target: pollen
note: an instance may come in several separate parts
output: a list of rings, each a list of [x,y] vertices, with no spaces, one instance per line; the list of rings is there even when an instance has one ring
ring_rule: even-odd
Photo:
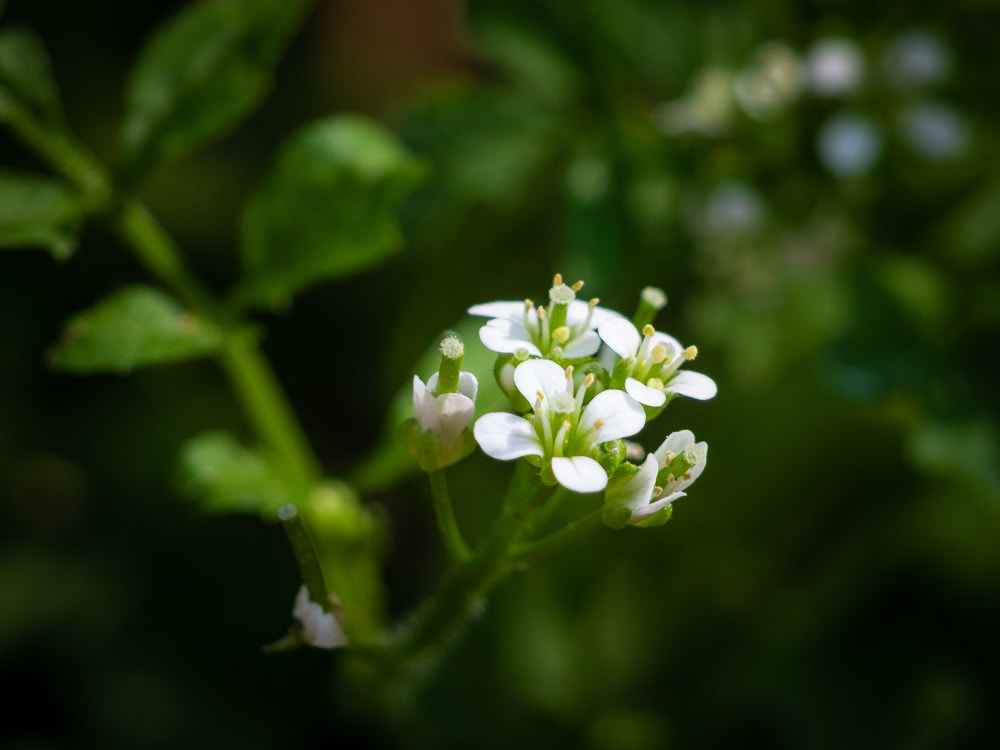
[[[551,338],[559,344],[565,344],[570,337],[571,333],[570,329],[566,326],[561,326],[552,331]]]
[[[673,451],[667,451],[665,455],[663,463],[667,465],[672,462],[676,455]]]
[[[591,308],[595,307],[599,304],[600,300],[600,299],[595,297],[590,300],[588,304]]]
[[[563,282],[563,278],[560,273],[556,273],[553,278],[553,286],[560,286]]]
[[[690,346],[685,349],[681,353],[684,359],[691,361],[695,359],[698,354],[698,350],[696,346]]]
[[[583,387],[590,387],[595,381],[595,376],[593,372],[589,372],[585,377],[582,383]]]
[[[524,301],[525,305],[525,311],[528,312],[534,307],[534,305],[533,301],[529,299],[525,299]]]
[[[668,351],[667,347],[662,344],[658,344],[651,350],[651,362],[654,364],[658,364],[663,362],[667,359]]]
[[[606,420],[603,418],[598,418],[593,423],[595,430],[599,430],[606,424]]]
[[[539,318],[540,319],[544,319],[546,317],[547,313],[545,308],[544,307],[541,307],[537,308],[537,314]]]
[[[574,365],[568,365],[565,370],[565,374],[567,379],[568,380],[572,379],[574,370]]]
[[[570,287],[574,292],[578,292],[583,288],[584,284],[584,280],[579,280]]]
[[[642,330],[642,334],[647,337],[655,334],[655,328],[650,324],[646,324]]]
[[[658,498],[663,492],[665,488],[658,486],[654,486],[652,494],[652,498]]]

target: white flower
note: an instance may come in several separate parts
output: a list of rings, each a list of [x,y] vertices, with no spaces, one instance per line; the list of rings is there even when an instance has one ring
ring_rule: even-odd
[[[864,76],[866,63],[862,52],[858,44],[850,38],[842,37],[827,37],[816,42],[807,53],[806,64],[810,86],[817,95],[828,97],[838,97],[853,93],[860,85]]]
[[[436,394],[439,374],[435,373],[429,378],[426,385],[415,374],[413,384],[413,401],[415,417],[422,431],[434,433],[440,446],[443,458],[459,442],[462,432],[474,416],[478,385],[476,377],[471,372],[461,371],[459,375],[457,393]]]
[[[571,491],[586,493],[604,490],[608,480],[606,470],[590,455],[597,444],[634,435],[642,429],[646,419],[642,406],[620,390],[607,390],[597,394],[587,406],[582,407],[586,390],[595,380],[589,373],[575,393],[571,366],[564,369],[550,360],[528,360],[518,365],[514,374],[515,386],[533,407],[533,414],[526,418],[504,412],[485,414],[474,425],[475,438],[485,453],[502,461],[529,456],[538,457],[543,468],[550,462],[552,474],[557,482]]]
[[[664,333],[656,332],[651,325],[645,326],[641,334],[631,322],[618,316],[602,322],[598,329],[599,336],[609,348],[623,360],[634,360],[624,385],[626,392],[643,405],[656,408],[666,404],[667,394],[676,394],[700,400],[709,400],[717,394],[717,386],[711,378],[701,373],[678,370],[685,361],[694,359],[697,354],[696,347],[683,348],[676,339]]]
[[[550,301],[548,307],[537,307],[530,301],[500,301],[475,305],[467,310],[470,315],[492,318],[480,330],[479,335],[484,345],[493,352],[508,354],[524,349],[531,355],[540,357],[548,355],[558,347],[561,352],[560,359],[569,360],[590,357],[600,347],[600,339],[593,330],[606,319],[620,316],[617,312],[596,306],[599,300],[595,298],[586,303],[575,299],[576,293],[583,285],[579,281],[571,287],[562,283],[562,277],[557,273],[549,293]]]
[[[300,588],[296,599],[292,614],[302,624],[302,638],[309,644],[319,648],[330,649],[346,645],[348,641],[347,637],[335,616],[331,613],[324,610],[321,605],[311,601],[307,587],[303,584]]]
[[[707,442],[696,443],[692,432],[684,430],[670,434],[657,450],[647,456],[643,464],[633,473],[624,472],[609,483],[605,495],[606,512],[605,518],[609,525],[619,528],[627,524],[636,525],[656,525],[657,515],[675,500],[686,495],[683,490],[692,484],[704,470],[707,460]],[[658,517],[666,520],[662,514]]]

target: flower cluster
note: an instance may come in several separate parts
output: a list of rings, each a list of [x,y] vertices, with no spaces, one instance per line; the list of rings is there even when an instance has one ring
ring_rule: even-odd
[[[585,302],[575,299],[584,282],[566,285],[557,273],[550,288],[548,305],[535,305],[531,300],[494,302],[472,306],[468,313],[490,319],[479,331],[482,344],[499,355],[495,369],[496,380],[509,400],[513,411],[487,413],[474,422],[474,439],[487,455],[504,461],[524,458],[538,469],[542,482],[580,493],[605,492],[604,522],[617,529],[625,525],[650,526],[666,521],[671,505],[704,469],[708,449],[688,431],[675,432],[639,466],[628,461],[636,451],[627,449],[623,439],[636,435],[678,395],[701,400],[714,398],[717,390],[713,379],[700,373],[680,369],[697,356],[697,347],[684,347],[672,336],[655,330],[651,322],[667,300],[660,289],[645,289],[633,320],[599,305],[597,298]]]

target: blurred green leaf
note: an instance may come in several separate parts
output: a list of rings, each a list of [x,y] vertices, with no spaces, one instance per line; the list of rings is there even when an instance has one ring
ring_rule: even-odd
[[[123,175],[129,183],[161,161],[197,149],[230,130],[257,107],[269,88],[270,73],[310,7],[309,0],[215,0],[191,4],[154,35],[138,57],[129,81],[122,137]]]
[[[0,33],[0,119],[6,119],[19,110],[26,113],[36,122],[49,124],[60,123],[62,118],[58,89],[55,83],[47,53],[41,43],[33,33],[27,29],[15,28]]]
[[[275,307],[286,303],[294,293],[314,282],[342,276],[373,266],[397,250],[402,242],[397,217],[400,205],[423,172],[422,164],[408,154],[391,133],[362,117],[342,116],[322,120],[300,130],[282,149],[273,172],[247,204],[242,221],[242,250],[246,276],[242,294],[251,301]]]
[[[92,308],[77,315],[69,323],[61,339],[50,353],[50,364],[60,369],[77,372],[111,371],[126,372],[138,366],[176,362],[206,356],[213,353],[221,344],[222,334],[217,328],[187,312],[165,294],[149,287],[135,286],[122,289]]]
[[[29,174],[6,171],[0,171],[0,248],[38,247],[46,249],[58,258],[66,258],[72,253],[77,233],[81,227],[84,210],[79,197],[57,181]]]
[[[278,468],[264,455],[241,444],[230,434],[222,432],[212,432],[193,438],[182,447],[179,460],[181,489],[187,495],[199,499],[204,510],[211,513],[258,513],[272,517],[281,506],[291,501],[291,495]]]

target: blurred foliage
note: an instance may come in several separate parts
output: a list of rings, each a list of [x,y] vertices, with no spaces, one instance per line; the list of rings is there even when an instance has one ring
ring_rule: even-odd
[[[267,232],[250,231],[269,257],[304,263],[316,274],[260,266],[268,305],[302,291],[280,318],[267,314],[267,350],[328,470],[353,475],[393,534],[386,565],[391,613],[405,613],[433,584],[444,565],[425,486],[395,440],[412,376],[434,371],[420,355],[450,325],[462,331],[487,411],[493,367],[461,315],[471,302],[542,295],[553,270],[587,281],[586,291],[626,311],[644,284],[662,285],[672,300],[659,325],[700,350],[698,365],[721,385],[708,404],[673,403],[643,443],[685,426],[712,445],[710,467],[664,528],[597,532],[506,584],[437,671],[381,714],[351,687],[360,664],[316,653],[260,658],[258,648],[284,631],[299,578],[278,529],[248,517],[209,518],[198,505],[177,503],[172,458],[192,436],[218,429],[183,450],[180,483],[200,483],[219,504],[251,504],[267,465],[214,372],[200,363],[74,380],[46,369],[44,353],[67,319],[120,285],[144,279],[115,238],[94,225],[64,265],[38,253],[2,253],[0,299],[0,664],[9,713],[3,733],[10,746],[170,747],[181,741],[261,747],[327,744],[398,747],[988,747],[997,744],[1000,661],[993,644],[1000,621],[1000,447],[994,342],[1000,329],[1000,161],[997,157],[997,10],[974,0],[932,5],[772,1],[758,4],[591,0],[585,3],[471,0],[456,18],[432,3],[419,12],[458,33],[448,71],[428,74],[406,100],[366,98],[432,171],[403,209],[404,251],[379,270],[332,282],[327,262],[283,249],[281,237],[337,230],[311,207],[339,201],[326,183],[298,204],[271,154],[306,122],[357,107],[357,89],[388,90],[387,78],[430,58],[415,24],[406,44],[391,47],[370,30],[400,25],[400,3],[322,3],[274,74],[274,95],[243,128],[217,140],[259,105],[299,4],[274,23],[234,24],[215,34],[208,23],[258,3],[199,3],[154,39],[124,97],[116,97],[137,40],[159,24],[174,5],[114,3],[106,12],[44,0],[8,4],[0,33],[0,120],[9,117],[11,92],[41,121],[60,126],[49,66],[24,24],[46,42],[70,119],[98,153],[113,159],[119,112],[148,123],[120,166],[142,172],[167,156],[214,144],[205,152],[161,167],[138,192],[175,227],[187,254],[215,288],[228,289],[241,268],[234,229],[265,200]],[[496,510],[505,468],[475,455],[452,470],[456,513],[473,538]],[[164,84],[174,108],[152,117],[137,92],[159,55],[188,56],[182,31],[212,51],[204,77]],[[351,508],[352,495],[340,487],[314,494],[316,520],[341,546],[386,544]],[[66,249],[75,221],[47,180],[29,204],[53,234],[10,233],[18,242]],[[330,41],[357,36],[356,60],[335,69],[326,54]],[[38,171],[24,149],[2,135],[3,165]],[[377,215],[379,257],[396,246],[396,229]],[[8,230],[19,188],[0,206],[0,245]],[[399,176],[392,169],[379,194],[393,213]],[[588,510],[566,503],[566,520]],[[187,113],[207,101],[204,119]]]

